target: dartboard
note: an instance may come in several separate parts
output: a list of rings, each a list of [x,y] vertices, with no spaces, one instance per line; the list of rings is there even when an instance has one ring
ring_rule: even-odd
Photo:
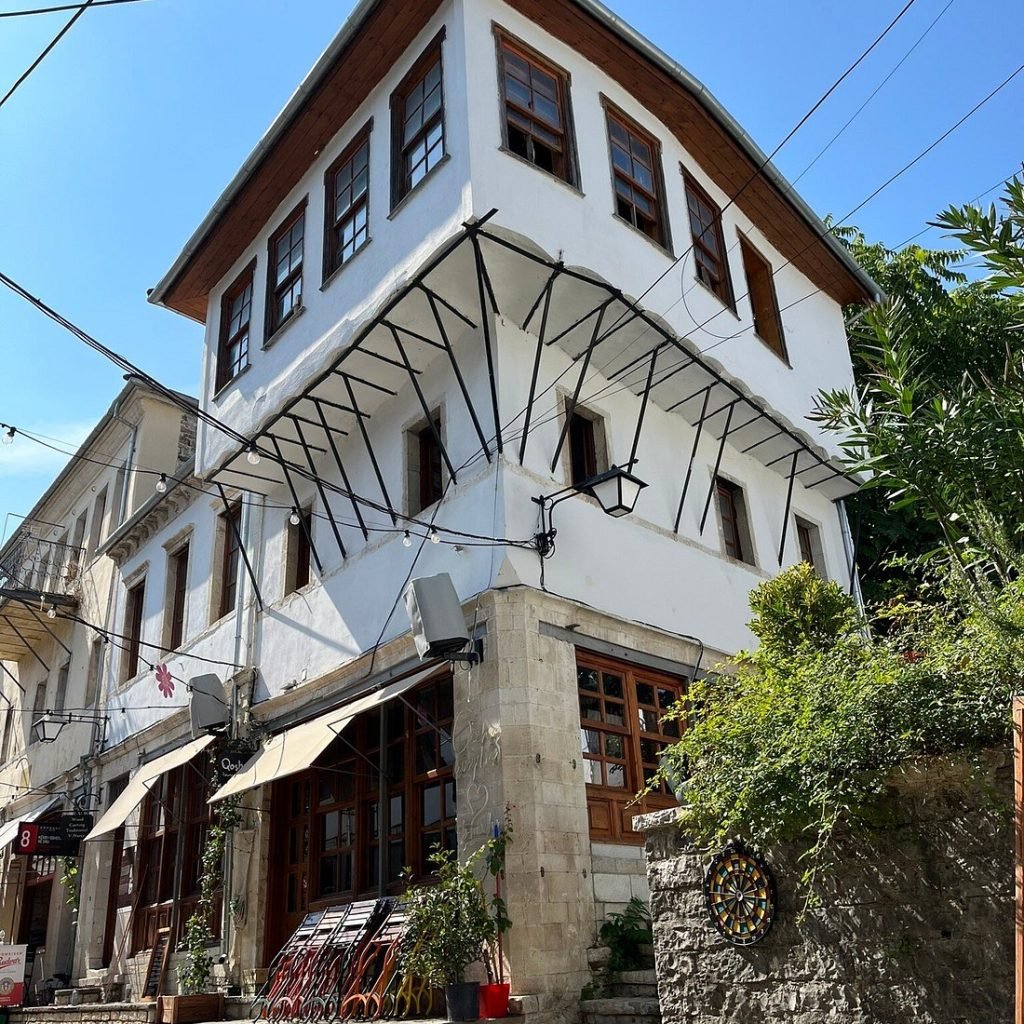
[[[712,860],[705,877],[705,898],[711,921],[722,936],[731,943],[739,945],[751,945],[762,939],[772,926],[775,907],[775,887],[771,873],[765,861],[738,841],[728,846]]]

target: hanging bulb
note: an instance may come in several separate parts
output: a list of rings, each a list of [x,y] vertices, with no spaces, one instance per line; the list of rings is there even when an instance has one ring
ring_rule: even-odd
[[[294,527],[300,525],[300,518],[299,514],[297,510],[293,508],[289,516],[289,523]]]
[[[429,537],[431,544],[439,544],[441,539],[436,529],[432,528]]]
[[[412,541],[409,531],[405,530],[403,534],[402,542],[403,546],[407,547],[411,547]]]
[[[162,494],[167,492],[167,480],[166,473],[161,473],[155,487],[156,492]]]
[[[246,453],[246,457],[249,464],[255,466],[259,464],[261,460],[261,458],[254,445],[250,445]]]
[[[3,444],[8,445],[13,443],[16,431],[13,426],[7,426],[0,438]]]
[[[57,611],[56,606],[51,606],[46,613],[48,618],[52,620],[57,618]]]

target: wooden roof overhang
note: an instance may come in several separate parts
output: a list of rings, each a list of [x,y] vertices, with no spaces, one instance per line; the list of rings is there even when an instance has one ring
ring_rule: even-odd
[[[78,600],[67,595],[12,588],[1,588],[0,593],[0,661],[20,661],[31,656],[49,672],[49,666],[42,655],[50,644],[65,646],[45,614],[48,609],[56,608],[61,619],[78,607]]]
[[[700,165],[764,232],[774,246],[815,284],[841,303],[872,300],[879,290],[825,230],[820,221],[771,165],[764,166],[765,156],[701,83],[593,0],[505,0],[509,4],[600,67],[668,126]],[[151,292],[150,300],[205,323],[209,294],[263,229],[275,211],[322,150],[351,117],[440,7],[441,0],[363,0],[208,214],[170,270]]]
[[[557,344],[573,359],[564,386],[573,388],[573,402],[591,399],[595,366],[606,381],[597,393],[627,389],[642,400],[633,445],[633,459],[642,443],[643,417],[649,402],[681,417],[696,428],[693,448],[679,463],[679,522],[689,494],[700,437],[716,440],[719,461],[726,442],[788,480],[789,497],[796,481],[833,499],[852,493],[859,486],[837,459],[713,359],[613,285],[585,268],[566,266],[528,240],[494,224],[495,212],[465,225],[340,344],[310,382],[272,414],[209,475],[215,483],[268,494],[283,486],[299,508],[298,479],[314,482],[343,556],[345,527],[365,531],[364,511],[385,512],[396,525],[403,516],[386,488],[367,423],[381,405],[410,384],[428,424],[432,419],[418,380],[436,359],[449,363],[457,389],[451,400],[465,403],[480,445],[479,455],[490,460],[515,436],[513,455],[525,459],[537,402],[550,390],[550,382],[538,380],[543,348]],[[515,399],[518,415],[503,424],[497,397],[492,313],[513,321],[535,336],[534,370],[528,391]],[[483,348],[490,374],[490,393],[483,397],[469,393],[453,343],[469,327]],[[348,438],[365,451],[376,472],[378,491],[373,495],[354,494],[349,487],[345,461]],[[453,483],[459,471],[440,436],[436,438]],[[555,450],[543,455],[555,467],[565,440],[564,430]],[[324,466],[333,466],[341,486],[324,479]],[[702,530],[712,498],[702,495]],[[250,446],[262,457],[254,467],[246,457]],[[338,506],[349,509],[354,520],[342,521]]]

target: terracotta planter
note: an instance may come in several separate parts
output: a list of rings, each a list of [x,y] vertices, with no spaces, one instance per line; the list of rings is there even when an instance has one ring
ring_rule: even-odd
[[[224,1020],[224,993],[205,993],[195,995],[162,996],[159,1000],[158,1020],[164,1024],[198,1024],[205,1022]]]
[[[487,1019],[502,1019],[508,1016],[508,1011],[510,991],[510,984],[506,983],[502,984],[495,983],[491,984],[480,984],[480,1017]]]

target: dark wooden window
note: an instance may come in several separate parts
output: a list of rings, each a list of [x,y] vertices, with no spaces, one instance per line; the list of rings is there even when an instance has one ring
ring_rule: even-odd
[[[324,274],[324,280],[345,263],[369,241],[368,223],[369,173],[369,129],[365,129],[327,171],[325,178],[325,204],[326,216]]]
[[[755,332],[760,339],[782,359],[788,359],[771,265],[746,240],[741,238],[740,245],[751,307]]]
[[[438,438],[442,437],[442,423],[439,411],[433,414],[433,425],[418,426],[408,433],[408,480],[409,512],[414,516],[441,499],[444,489],[443,458]]]
[[[126,636],[121,675],[123,681],[130,679],[136,675],[139,669],[145,590],[145,580],[141,580],[127,591],[124,632]]]
[[[820,555],[820,536],[818,527],[796,516],[795,520],[797,537],[801,560],[808,563],[820,574],[824,574],[824,569]]]
[[[267,308],[265,335],[268,339],[302,307],[305,210],[305,199],[300,206],[270,238],[268,257]]]
[[[578,484],[596,475],[598,463],[594,420],[577,411],[571,415],[569,426],[569,441],[571,484]]]
[[[441,41],[440,36],[428,48],[392,95],[392,206],[396,204],[415,188],[441,160],[445,153]]]
[[[221,389],[249,365],[249,342],[255,263],[254,260],[227,291],[222,299],[220,333],[216,371],[216,391]]]
[[[287,584],[286,593],[291,593],[305,586],[310,582],[312,553],[309,539],[313,529],[313,511],[307,508],[299,511],[300,523],[294,526],[289,522],[288,531]]]
[[[626,842],[641,842],[641,837],[632,830],[631,817],[641,809],[627,806],[657,771],[661,751],[680,737],[678,721],[662,721],[662,716],[684,693],[683,680],[577,650],[577,676],[584,777],[587,784],[591,837]],[[675,802],[664,784],[644,802],[648,809],[670,806]]]
[[[223,617],[234,610],[237,594],[238,573],[240,556],[241,504],[237,503],[230,509],[219,516],[223,530],[220,590],[220,598],[217,610],[217,618]]]
[[[169,561],[169,572],[171,591],[170,621],[167,644],[167,650],[172,651],[177,650],[182,644],[184,637],[184,628],[187,592],[187,582],[189,555],[189,544],[186,543],[171,555]]]
[[[613,182],[617,214],[660,245],[668,247],[668,236],[663,207],[660,168],[660,147],[654,139],[622,115],[609,109],[607,115]]]
[[[718,477],[715,483],[719,515],[725,552],[731,557],[753,564],[753,559],[746,520],[746,511],[742,488],[727,480]]]
[[[506,38],[499,37],[502,92],[504,103],[504,143],[509,150],[567,182],[575,184],[575,165],[568,104],[568,80],[566,74]]]
[[[731,308],[735,307],[722,230],[720,210],[703,189],[688,175],[684,175],[685,192],[693,241],[694,266],[697,278]]]
[[[188,764],[160,776],[142,803],[133,883],[136,906],[132,940],[133,952],[152,947],[159,929],[177,926],[177,939],[183,938],[185,922],[197,908],[202,870],[202,852],[210,823],[209,755],[203,752]],[[221,893],[217,893],[210,921],[215,937],[219,934]]]
[[[428,858],[434,847],[456,850],[456,798],[452,736],[454,709],[451,677],[425,683],[401,700],[395,700],[354,720],[311,770],[276,783],[273,798],[273,819],[278,825],[271,856],[276,869],[271,893],[273,928],[272,944],[282,942],[307,911],[379,893],[381,845],[384,841],[385,891],[399,894],[407,884],[402,870],[409,865],[418,879],[430,873]],[[383,734],[386,810],[384,823],[379,812],[381,791],[379,772]]]

